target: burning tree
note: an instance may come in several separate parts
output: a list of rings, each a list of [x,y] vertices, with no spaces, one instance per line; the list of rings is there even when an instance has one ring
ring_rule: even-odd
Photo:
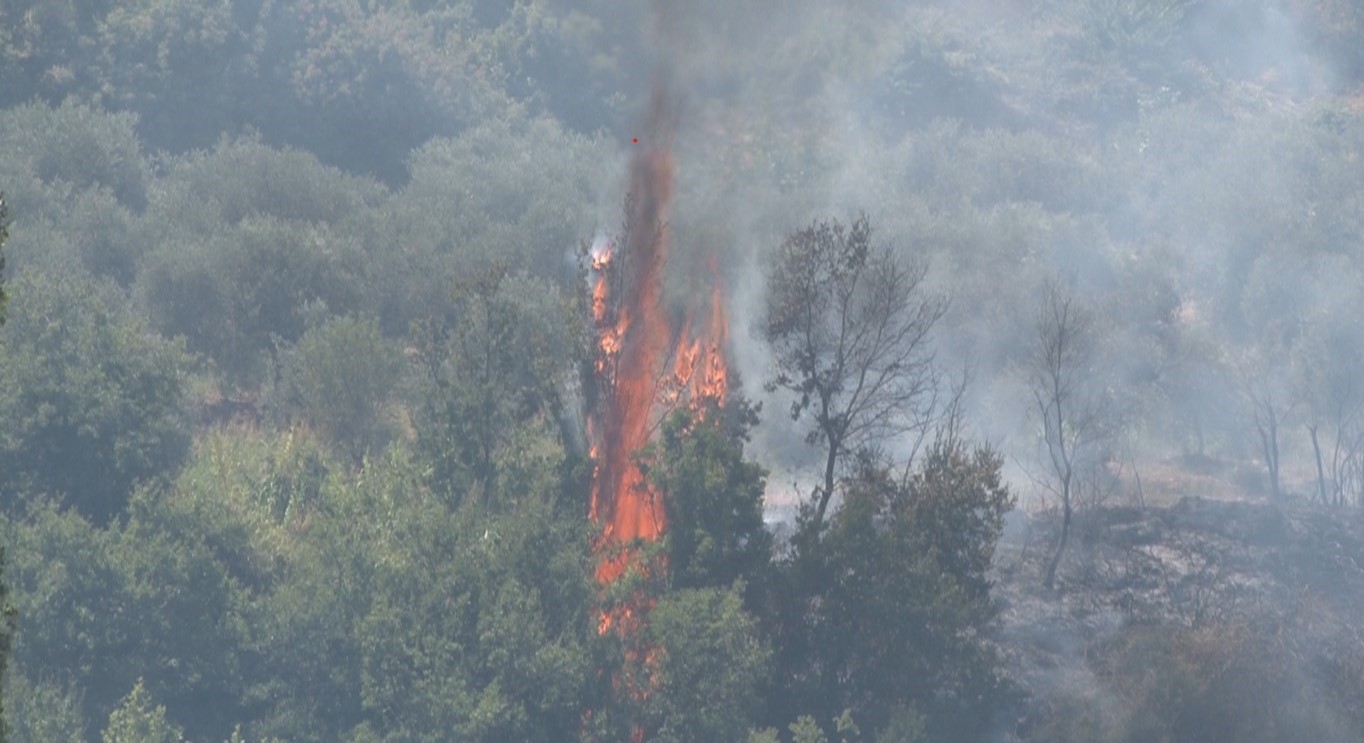
[[[593,355],[586,370],[587,424],[592,469],[589,516],[602,530],[596,546],[596,577],[607,599],[600,620],[601,633],[615,632],[623,641],[622,667],[612,676],[616,694],[639,707],[653,688],[660,648],[652,641],[647,618],[655,603],[650,589],[668,568],[659,550],[644,546],[661,539],[669,523],[660,491],[647,475],[640,458],[672,412],[687,408],[697,421],[725,406],[730,380],[724,352],[729,330],[715,257],[710,262],[712,287],[707,305],[674,314],[663,305],[664,272],[671,240],[667,220],[672,191],[671,118],[665,91],[656,87],[646,126],[651,135],[632,161],[624,225],[615,239],[600,238],[582,250],[588,285],[588,318],[594,339]],[[633,737],[642,738],[645,722],[636,718]]]
[[[590,320],[596,343],[588,380],[588,423],[593,471],[589,511],[592,519],[603,527],[604,548],[658,539],[666,528],[666,514],[634,456],[648,444],[667,412],[683,404],[701,410],[708,402],[722,407],[728,390],[728,370],[724,355],[728,326],[715,260],[711,261],[713,287],[704,313],[690,307],[680,327],[675,329],[663,304],[663,280],[670,242],[667,218],[672,195],[674,170],[671,152],[671,116],[664,89],[656,88],[646,126],[653,134],[632,161],[625,223],[616,239],[599,239],[584,249],[590,284]],[[620,575],[625,564],[620,556],[601,561],[598,580],[607,584]]]
[[[588,424],[593,472],[589,514],[602,527],[605,540],[617,544],[660,539],[666,528],[666,515],[657,493],[646,477],[635,456],[650,443],[668,414],[683,407],[702,417],[708,408],[724,406],[728,394],[729,374],[723,350],[729,328],[718,283],[704,316],[699,321],[691,311],[675,333],[661,304],[661,272],[667,241],[666,226],[654,219],[644,239],[633,225],[641,215],[635,199],[629,199],[626,207],[631,216],[619,239],[599,240],[586,250],[591,278],[591,320],[596,341],[588,378]],[[598,577],[604,584],[619,576],[625,565],[609,560],[600,565]]]

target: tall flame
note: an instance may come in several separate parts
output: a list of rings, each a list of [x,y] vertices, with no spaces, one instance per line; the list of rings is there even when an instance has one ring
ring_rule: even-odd
[[[652,137],[632,159],[623,245],[600,239],[586,254],[590,288],[590,313],[595,342],[588,426],[592,472],[589,515],[602,529],[597,555],[596,580],[604,586],[617,580],[633,562],[647,575],[666,569],[666,563],[639,564],[636,543],[657,541],[668,527],[662,496],[653,488],[633,456],[646,446],[662,418],[682,404],[702,415],[711,407],[724,405],[729,383],[725,349],[728,338],[728,324],[715,256],[710,259],[711,289],[707,309],[690,308],[676,333],[663,306],[663,276],[671,241],[667,221],[673,189],[674,167],[671,149],[670,113],[664,88],[656,84],[646,123]],[[623,637],[637,637],[653,602],[642,592],[616,608],[602,611],[599,632],[614,631]],[[651,688],[642,681],[655,656],[651,648],[627,652],[625,665],[613,677],[619,693],[646,698]],[[643,740],[643,730],[636,725],[633,738]]]
[[[661,419],[682,404],[703,414],[706,402],[722,406],[728,391],[728,370],[725,355],[729,324],[715,256],[710,257],[711,291],[705,311],[688,310],[680,329],[674,332],[662,303],[663,271],[671,241],[666,220],[673,183],[673,161],[665,138],[634,158],[631,168],[631,195],[623,247],[601,240],[588,253],[592,322],[596,338],[594,366],[596,398],[588,423],[594,464],[589,511],[592,520],[603,527],[602,559],[597,566],[597,580],[605,585],[621,575],[628,561],[628,550],[619,548],[639,540],[654,541],[663,535],[667,525],[661,496],[651,486],[632,456],[646,445]]]

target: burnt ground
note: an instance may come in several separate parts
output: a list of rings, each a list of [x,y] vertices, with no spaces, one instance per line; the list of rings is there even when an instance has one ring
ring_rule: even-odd
[[[1056,591],[1046,592],[1040,583],[1060,522],[1054,513],[1015,513],[996,553],[995,592],[1002,608],[997,635],[1008,677],[1029,694],[1031,707],[1013,727],[1027,730],[1027,719],[1054,698],[1088,698],[1101,704],[1104,691],[1102,648],[1131,628],[1150,628],[1169,633],[1252,626],[1263,628],[1307,666],[1364,651],[1364,513],[1357,509],[1331,509],[1302,502],[1268,503],[1184,497],[1165,507],[1098,507],[1075,514],[1071,544],[1058,572]],[[1028,738],[1010,733],[1004,739]]]

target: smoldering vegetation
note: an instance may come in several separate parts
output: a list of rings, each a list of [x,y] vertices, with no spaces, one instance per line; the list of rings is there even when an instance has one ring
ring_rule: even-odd
[[[1349,0],[916,0],[912,2],[508,0],[62,3],[0,0],[0,176],[5,322],[0,331],[0,520],[8,601],[17,609],[2,695],[12,741],[823,740],[1358,740],[1364,737],[1364,643],[1358,630],[1364,571],[1364,9]],[[595,581],[599,525],[589,521],[593,336],[586,246],[621,232],[633,153],[663,146],[642,123],[654,87],[666,83],[672,172],[660,327],[676,328],[699,298],[723,297],[729,378],[724,411],[652,420],[648,447],[621,455],[668,503],[669,535],[651,547],[669,568],[608,590]],[[599,632],[600,618],[627,605],[627,593],[654,617],[629,637]],[[649,694],[622,694],[618,669],[647,657],[630,682]]]

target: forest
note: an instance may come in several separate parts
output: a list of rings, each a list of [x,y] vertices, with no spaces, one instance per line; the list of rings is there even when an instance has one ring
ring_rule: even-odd
[[[420,741],[843,743],[1364,740],[1364,39],[1364,3],[1335,0],[0,0],[0,743],[416,743]]]

